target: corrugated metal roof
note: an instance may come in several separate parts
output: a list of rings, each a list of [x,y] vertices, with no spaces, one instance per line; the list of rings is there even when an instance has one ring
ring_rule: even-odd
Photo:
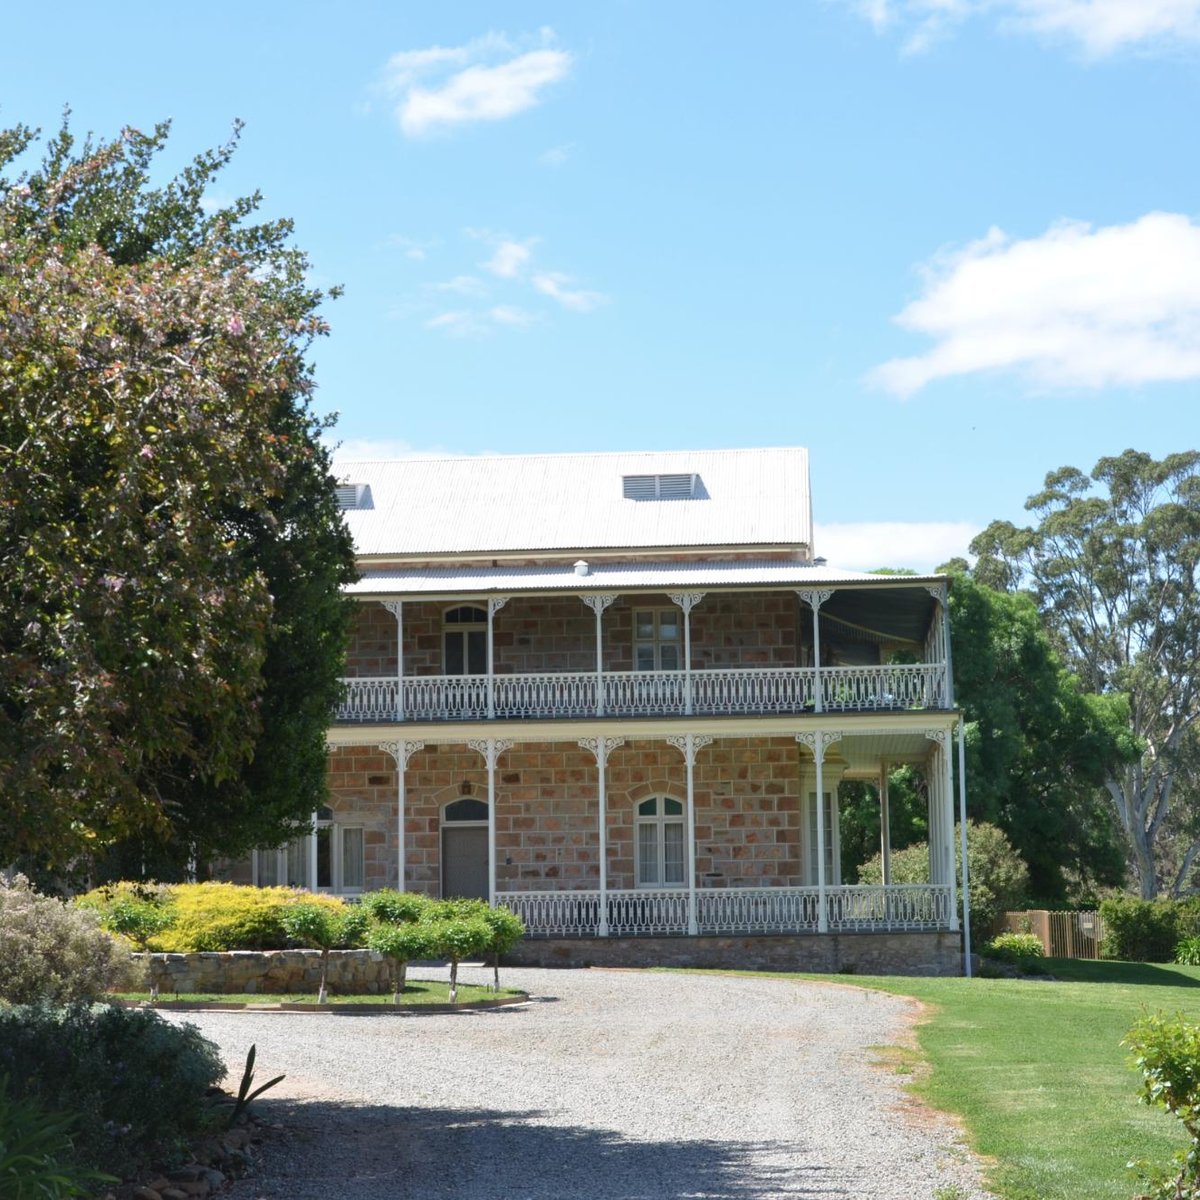
[[[344,513],[359,555],[467,554],[664,547],[779,545],[812,547],[812,521],[807,450],[796,448],[476,457],[335,463],[339,482],[369,486],[370,507],[351,509]],[[623,498],[624,475],[699,475],[698,499],[635,500]]]
[[[733,561],[729,562],[621,563],[592,564],[587,575],[577,575],[572,567],[425,568],[409,570],[368,571],[347,589],[350,594],[363,596],[478,595],[494,593],[571,591],[584,593],[654,588],[664,590],[680,588],[789,586],[794,587],[824,587],[853,584],[884,588],[900,588],[942,582],[944,577],[885,576],[777,561]]]

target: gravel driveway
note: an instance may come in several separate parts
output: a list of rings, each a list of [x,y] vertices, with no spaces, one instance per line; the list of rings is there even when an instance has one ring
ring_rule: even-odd
[[[258,1174],[231,1187],[228,1200],[485,1200],[661,1200],[706,1197],[733,1200],[804,1197],[933,1200],[984,1197],[976,1167],[948,1122],[917,1107],[900,1089],[904,1078],[872,1064],[870,1047],[907,1041],[914,1006],[899,998],[857,989],[771,979],[608,971],[511,969],[501,982],[525,988],[534,999],[522,1008],[423,1017],[202,1013],[187,1016],[224,1049],[232,1071],[255,1042],[261,1079],[286,1071],[288,1079],[257,1104],[259,1112],[286,1123],[288,1131],[266,1147]],[[465,970],[464,981],[483,981],[486,973]]]

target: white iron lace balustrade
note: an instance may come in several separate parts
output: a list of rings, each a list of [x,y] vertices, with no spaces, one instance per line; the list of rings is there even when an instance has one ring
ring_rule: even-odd
[[[939,931],[950,928],[950,889],[947,885],[909,884],[884,887],[855,885],[829,886],[826,896],[829,930],[841,932]],[[816,887],[777,887],[773,888],[700,888],[696,893],[698,931],[702,935],[816,933],[821,899]],[[530,937],[588,937],[598,935],[602,897],[599,891],[522,891],[497,893],[496,900],[519,914]],[[688,892],[681,888],[612,890],[604,894],[610,936],[686,935],[688,924]]]
[[[503,674],[493,676],[494,716],[501,719],[581,719],[598,714],[598,688],[603,694],[603,714],[610,717],[653,717],[685,714],[688,676],[682,671],[622,671],[597,676],[594,672]],[[361,677],[344,679],[345,694],[337,710],[337,720],[352,722],[391,722],[401,710],[408,721],[484,720],[488,711],[488,678],[485,674],[405,677]],[[817,673],[813,668],[757,667],[691,671],[692,712],[697,715],[791,715],[814,711]],[[942,708],[946,702],[946,669],[943,663],[822,668],[819,674],[824,711],[876,711]]]

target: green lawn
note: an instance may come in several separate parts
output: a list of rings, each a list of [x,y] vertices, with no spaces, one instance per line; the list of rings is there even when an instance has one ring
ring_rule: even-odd
[[[1138,1157],[1166,1166],[1172,1153],[1185,1143],[1174,1118],[1136,1102],[1137,1076],[1119,1042],[1142,1013],[1161,1011],[1200,1020],[1200,967],[1046,960],[1055,981],[825,976],[793,976],[872,988],[917,998],[931,1007],[916,1032],[927,1070],[919,1068],[910,1086],[933,1106],[961,1117],[974,1149],[993,1162],[987,1179],[991,1187],[1008,1200],[1126,1200],[1137,1192],[1138,1180],[1124,1165]],[[913,1068],[904,1056],[880,1056],[905,1075]]]
[[[230,1003],[248,1005],[270,1005],[284,1003],[316,1004],[315,992],[285,994],[249,994],[189,993],[169,994],[164,992],[159,995],[159,1003],[174,1001],[189,1003]],[[447,983],[432,981],[409,981],[402,996],[402,1005],[406,1007],[449,1003]],[[525,994],[518,990],[502,988],[498,994],[482,986],[459,984],[457,1003],[517,997]],[[331,992],[328,998],[331,1005],[354,1005],[394,1007],[391,993],[376,995],[338,995]],[[115,994],[113,998],[133,1002],[149,1001],[149,992]]]

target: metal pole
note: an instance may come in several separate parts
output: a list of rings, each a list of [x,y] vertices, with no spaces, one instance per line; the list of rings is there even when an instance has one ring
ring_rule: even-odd
[[[958,730],[959,798],[960,822],[960,844],[962,859],[962,894],[963,916],[962,927],[964,951],[964,975],[970,979],[972,975],[968,853],[967,855],[967,821],[965,767],[965,723],[960,715]]]

